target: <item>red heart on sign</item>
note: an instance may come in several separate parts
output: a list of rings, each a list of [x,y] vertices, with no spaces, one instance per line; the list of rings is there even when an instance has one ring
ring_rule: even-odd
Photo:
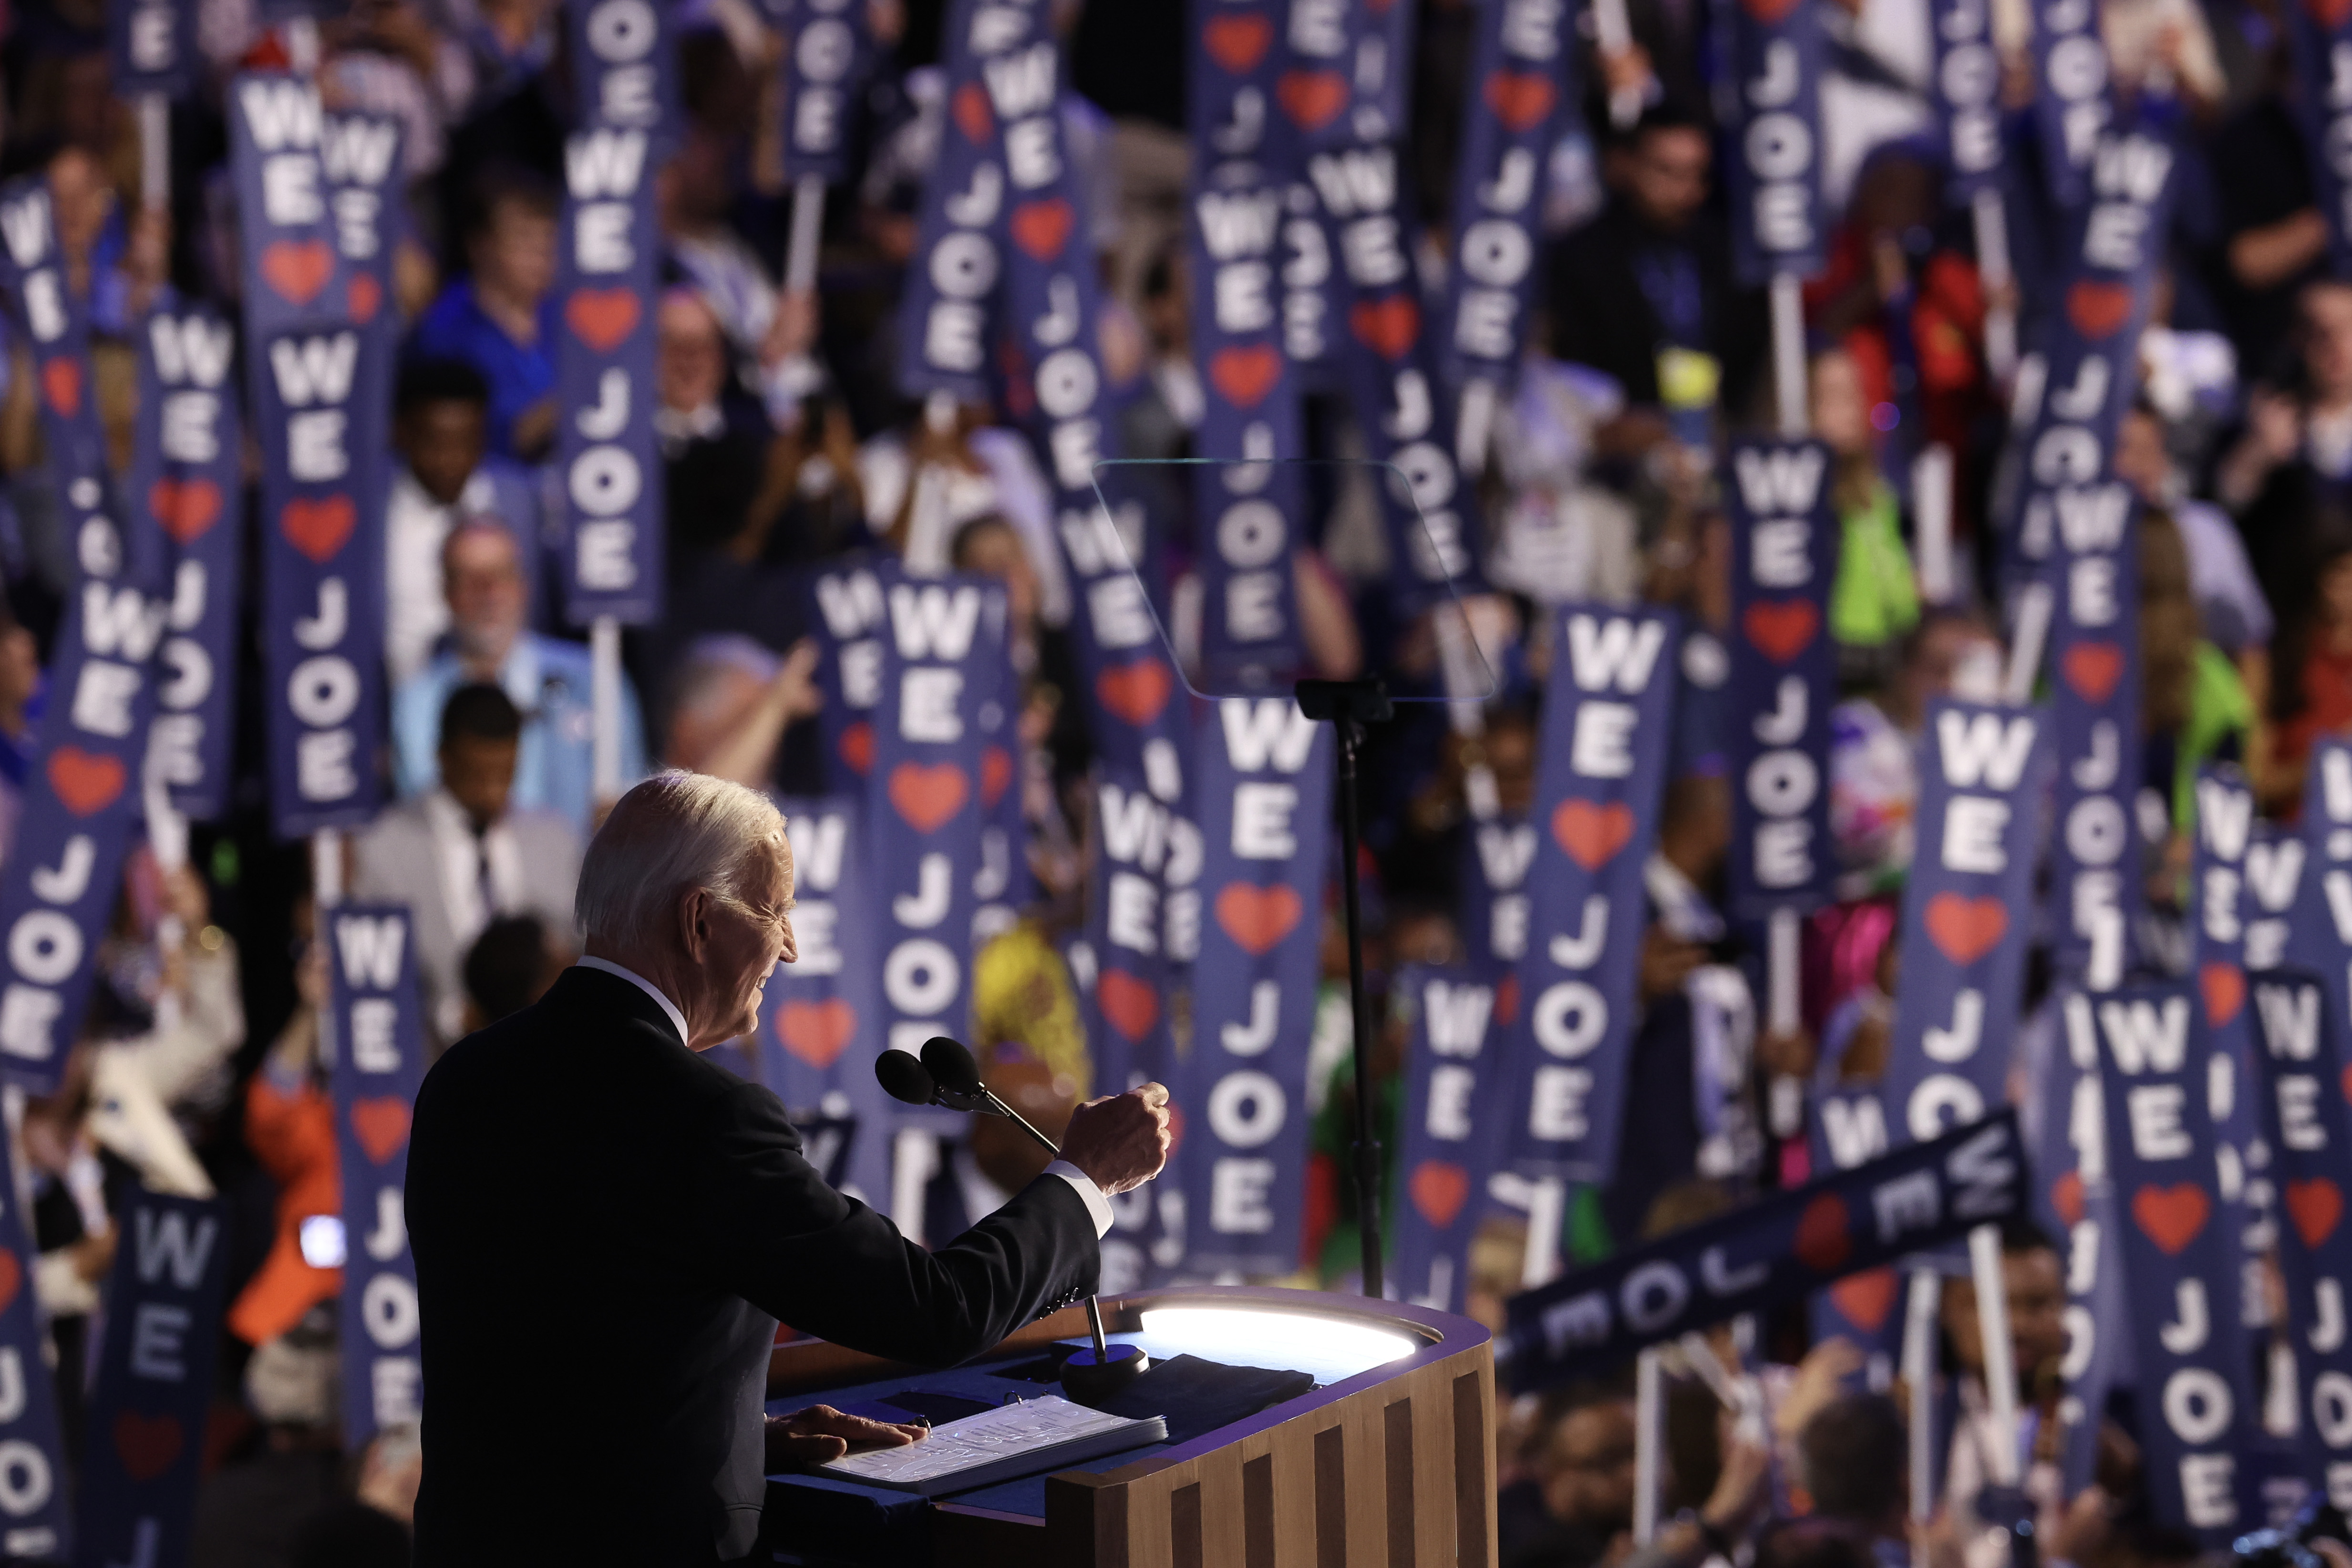
[[[1097,679],[1097,694],[1106,709],[1132,725],[1142,726],[1156,719],[1163,709],[1172,689],[1172,679],[1165,663],[1155,658],[1145,658],[1118,669],[1104,671]]]
[[[1885,1324],[1895,1299],[1898,1282],[1894,1268],[1882,1267],[1855,1275],[1832,1286],[1829,1294],[1841,1313],[1861,1330],[1874,1334]]]
[[[1609,862],[1629,842],[1636,826],[1632,808],[1621,802],[1603,805],[1573,799],[1562,803],[1555,811],[1552,820],[1553,836],[1564,852],[1588,870],[1596,870]]]
[[[847,1001],[835,997],[818,1002],[788,1002],[779,1008],[774,1026],[778,1040],[789,1054],[819,1070],[829,1068],[855,1037],[857,1019],[855,1010]]]
[[[974,143],[985,142],[992,132],[993,123],[985,91],[977,83],[967,83],[957,90],[952,102],[952,114],[956,123],[967,140]]]
[[[2202,1230],[2210,1215],[2210,1203],[2204,1192],[2193,1184],[2184,1183],[2169,1187],[2143,1184],[2135,1193],[2131,1207],[2134,1222],[2167,1256],[2178,1256]]]
[[[2199,977],[2210,1027],[2224,1026],[2237,1016],[2245,997],[2245,980],[2243,971],[2235,964],[2215,962],[2201,965]]]
[[[2344,1070],[2340,1082],[2345,1096],[2347,1101],[2352,1101],[2352,1066],[2347,1066]]]
[[[1441,1230],[1451,1225],[1465,1203],[1470,1190],[1470,1175],[1463,1166],[1447,1162],[1432,1159],[1422,1161],[1413,1171],[1407,1184],[1412,1202],[1431,1225]]]
[[[992,809],[1002,797],[1012,778],[1013,765],[1011,753],[1003,746],[990,746],[983,751],[981,773],[981,789],[983,806]]]
[[[1230,404],[1242,408],[1255,408],[1277,383],[1282,370],[1282,360],[1277,351],[1269,343],[1245,346],[1228,346],[1218,351],[1211,359],[1209,372],[1211,384]]]
[[[333,256],[324,242],[316,240],[304,241],[278,240],[267,247],[261,255],[260,273],[275,292],[296,305],[306,304],[318,295],[331,279],[334,267]]]
[[[1824,1193],[1812,1199],[1800,1215],[1790,1248],[1794,1257],[1808,1268],[1822,1274],[1834,1274],[1852,1252],[1847,1205],[1835,1194]]]
[[[1549,112],[1556,98],[1550,79],[1538,73],[1496,70],[1487,78],[1482,93],[1487,105],[1508,130],[1520,133],[1543,120]]]
[[[295,548],[320,566],[334,557],[350,539],[356,523],[355,507],[348,496],[335,495],[318,500],[300,498],[289,501],[280,513],[281,533]]]
[[[1286,886],[1259,887],[1246,883],[1229,883],[1217,894],[1213,910],[1219,925],[1235,943],[1253,955],[1263,955],[1282,941],[1297,926],[1302,912],[1302,902],[1297,891]]]
[[[874,748],[874,736],[870,721],[861,720],[845,727],[840,737],[839,747],[844,761],[861,777],[870,773]]]
[[[382,302],[383,288],[372,274],[356,271],[347,283],[347,313],[353,321],[363,323],[372,320]]]
[[[1097,984],[1097,1003],[1103,1016],[1130,1041],[1139,1041],[1151,1030],[1160,1013],[1158,993],[1150,984],[1119,969],[1106,969]]]
[[[2347,18],[2352,18],[2352,0],[2305,0],[2305,9],[2324,32],[2333,32],[2342,27]]]
[[[125,1471],[134,1482],[147,1482],[163,1474],[178,1460],[184,1445],[184,1435],[181,1420],[170,1415],[148,1415],[127,1410],[118,1415],[112,1428],[113,1446]]]
[[[1015,244],[1039,262],[1048,262],[1060,255],[1074,226],[1074,212],[1069,203],[1059,196],[1045,200],[1027,203],[1014,209],[1010,220],[1010,230]]]
[[[2342,1216],[2344,1203],[2341,1190],[2334,1181],[2324,1176],[2302,1181],[2289,1181],[2284,1184],[2284,1206],[2307,1249],[2315,1249],[2333,1233]]]
[[[221,498],[217,486],[208,479],[166,479],[157,480],[151,488],[148,499],[151,511],[163,530],[177,542],[184,546],[207,531],[221,513]]]
[[[47,773],[56,797],[75,816],[86,817],[113,803],[120,796],[126,782],[126,766],[118,757],[88,752],[68,744],[54,749],[47,762]]]
[[[58,355],[47,361],[41,365],[40,377],[44,395],[51,408],[62,416],[70,417],[78,414],[81,404],[82,383],[80,364],[72,359]]]
[[[1229,74],[1244,74],[1255,68],[1265,54],[1274,32],[1270,17],[1260,15],[1214,16],[1203,26],[1202,37],[1204,51]]]
[[[1347,78],[1334,71],[1293,71],[1285,73],[1276,83],[1276,94],[1278,103],[1294,123],[1308,131],[1318,130],[1332,121],[1346,106],[1349,96]]]
[[[1997,898],[1970,899],[1963,895],[1947,891],[1931,898],[1925,914],[1925,924],[1930,939],[1955,964],[1970,965],[1998,944],[2006,931],[2009,915]]]
[[[2086,700],[2095,703],[2104,702],[2113,691],[2124,669],[2124,653],[2116,644],[2105,642],[2077,643],[2069,648],[2062,664],[2067,684]]]
[[[1752,604],[1743,615],[1743,628],[1749,644],[1777,663],[1786,664],[1812,643],[1819,627],[1819,611],[1810,600],[1795,599]]]
[[[888,798],[902,818],[919,832],[929,834],[955,817],[964,807],[971,789],[963,769],[951,762],[928,765],[903,762],[893,772],[888,782]]]
[[[0,1313],[4,1313],[16,1299],[21,1287],[23,1277],[21,1266],[14,1253],[0,1250]]]
[[[1349,312],[1349,325],[1354,336],[1391,362],[1402,359],[1414,344],[1420,332],[1420,311],[1411,296],[1399,293],[1376,301],[1358,302]]]
[[[1516,973],[1507,973],[1496,985],[1492,1005],[1495,1023],[1507,1026],[1515,1023],[1520,997],[1520,989]]]
[[[351,1108],[350,1120],[353,1131],[373,1163],[381,1166],[408,1140],[412,1115],[407,1102],[396,1097],[384,1096],[356,1100]]]
[[[2096,341],[2109,337],[2125,324],[2132,314],[2133,303],[2130,287],[2119,283],[2082,280],[2074,283],[2067,295],[2066,308],[2069,320],[2084,337]]]
[[[564,320],[576,339],[600,353],[609,353],[630,334],[639,321],[640,307],[635,293],[625,288],[576,290],[566,300]]]
[[[2052,1204],[2054,1210],[2070,1228],[2081,1221],[2084,1206],[2083,1182],[2079,1172],[2066,1172],[2052,1184]]]
[[[1742,8],[1754,18],[1767,26],[1778,26],[1794,8],[1796,0],[1741,0]]]

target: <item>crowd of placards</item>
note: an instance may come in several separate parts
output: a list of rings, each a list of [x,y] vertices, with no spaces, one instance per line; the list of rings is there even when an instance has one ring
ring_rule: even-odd
[[[2212,1552],[2352,1568],[2352,6],[2326,0],[1195,0],[1162,5],[955,0],[18,0],[0,26],[0,1069],[12,1183],[0,1185],[0,1558],[142,1565],[403,1563],[420,1461],[421,1318],[401,1205],[411,1103],[440,1049],[534,1000],[573,953],[572,883],[603,808],[655,767],[698,769],[775,792],[791,818],[799,952],[725,1062],[782,1097],[827,1179],[936,1243],[992,1209],[1045,1163],[1020,1140],[888,1100],[877,1053],[968,1039],[992,1087],[1050,1130],[1082,1099],[1155,1078],[1171,1087],[1181,1138],[1160,1179],[1116,1200],[1104,1289],[1213,1280],[1387,1290],[1491,1327],[1503,1376],[1501,1558],[1507,1566],[1992,1564],[2032,1550],[2090,1568],[2152,1568]],[[1290,695],[1301,679],[1381,680],[1394,708],[1353,752]],[[1343,887],[1360,887],[1370,1030],[1358,1077]],[[1358,1171],[1377,1159],[1380,1247],[1365,1248]]]

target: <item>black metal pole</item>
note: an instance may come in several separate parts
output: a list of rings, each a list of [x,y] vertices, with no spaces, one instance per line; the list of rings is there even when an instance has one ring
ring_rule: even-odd
[[[1381,1147],[1377,1134],[1370,1060],[1371,1040],[1363,964],[1359,896],[1358,750],[1364,731],[1354,717],[1342,716],[1338,721],[1343,889],[1353,1039],[1353,1068],[1356,1096],[1356,1167],[1363,1295],[1379,1300],[1384,1291],[1381,1220]]]

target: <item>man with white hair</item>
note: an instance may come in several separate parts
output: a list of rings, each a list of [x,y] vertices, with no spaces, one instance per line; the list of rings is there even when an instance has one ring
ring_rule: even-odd
[[[1095,1288],[1108,1199],[1158,1173],[1171,1141],[1166,1092],[1158,1084],[1080,1106],[1048,1171],[955,1242],[927,1253],[880,1215],[824,1184],[774,1095],[696,1054],[754,1029],[764,981],[777,962],[793,962],[792,857],[782,815],[758,792],[709,776],[668,771],[637,784],[620,800],[585,853],[575,907],[587,953],[539,1003],[458,1043],[430,1071],[415,1107],[405,1200],[421,1302],[426,1468],[415,1519],[420,1568],[461,1564],[712,1563],[745,1557],[756,1542],[766,1473],[795,1459],[835,1458],[851,1443],[905,1443],[919,1433],[817,1408],[763,1421],[766,1368],[778,1320],[845,1346],[924,1365],[961,1363]]]

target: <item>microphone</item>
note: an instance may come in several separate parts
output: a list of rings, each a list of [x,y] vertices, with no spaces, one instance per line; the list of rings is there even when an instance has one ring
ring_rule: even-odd
[[[919,1057],[898,1049],[885,1049],[876,1060],[877,1077],[887,1092],[902,1102],[1009,1118],[1054,1157],[1060,1157],[1060,1146],[988,1088],[968,1047],[947,1037],[933,1037],[922,1046]],[[1061,1376],[1066,1390],[1076,1403],[1090,1405],[1114,1394],[1150,1367],[1150,1358],[1139,1345],[1108,1346],[1097,1296],[1089,1294],[1086,1302],[1092,1339],[1091,1358],[1084,1347],[1066,1361]]]

